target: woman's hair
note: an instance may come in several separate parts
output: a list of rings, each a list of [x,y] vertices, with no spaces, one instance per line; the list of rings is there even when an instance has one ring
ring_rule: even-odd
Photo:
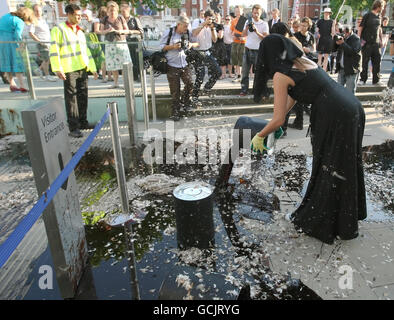
[[[302,45],[294,35],[287,24],[282,22],[278,22],[272,26],[271,33],[272,34],[279,34],[283,36],[287,37],[295,43],[298,47],[302,49]]]
[[[25,23],[30,24],[35,24],[37,23],[37,19],[35,15],[33,10],[29,8],[25,7],[20,7],[17,11],[13,12],[11,12],[11,15],[16,16],[23,20]]]
[[[303,19],[302,17],[301,23],[307,23],[308,25],[308,31],[312,26],[312,20],[308,17],[304,17]]]
[[[119,5],[114,1],[108,1],[106,7],[107,5],[107,9],[108,8],[112,6],[116,8],[118,12],[119,10]]]
[[[97,18],[101,19],[100,20],[106,17],[107,15],[107,7],[105,6],[101,6],[98,11]]]
[[[285,36],[287,35],[289,36],[293,36],[293,35],[290,29],[287,24],[282,22],[278,22],[273,25],[271,29],[271,33],[278,34]]]
[[[257,104],[263,96],[269,96],[270,90],[267,86],[267,82],[276,72],[280,72],[286,74],[293,66],[296,59],[303,56],[303,51],[292,39],[279,34],[275,34],[271,33],[260,42],[256,65],[253,89],[254,95],[254,100]]]

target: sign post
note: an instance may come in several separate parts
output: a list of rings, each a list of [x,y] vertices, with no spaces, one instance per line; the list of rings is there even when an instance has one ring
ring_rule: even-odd
[[[44,222],[59,287],[63,298],[71,298],[75,295],[88,258],[84,227],[79,204],[78,190],[74,173],[72,172],[43,213]],[[63,101],[59,98],[43,103],[38,103],[31,108],[22,112],[22,117],[26,140],[37,189],[39,196],[47,189],[60,173],[72,157],[69,143],[67,123]]]

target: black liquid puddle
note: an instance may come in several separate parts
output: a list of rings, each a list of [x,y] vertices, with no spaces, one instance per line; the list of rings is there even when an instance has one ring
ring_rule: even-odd
[[[188,265],[224,272],[227,262],[237,257],[252,257],[255,252],[263,253],[264,245],[249,238],[250,234],[239,225],[240,220],[246,217],[268,223],[272,221],[273,212],[279,209],[279,200],[272,192],[259,190],[248,179],[230,178],[227,188],[215,193],[214,204],[214,221],[216,229],[215,249],[204,251],[201,257],[206,257],[200,261],[195,261]],[[185,262],[180,259],[176,240],[174,203],[171,195],[154,195],[148,193],[130,200],[130,206],[136,200],[149,202],[145,209],[148,214],[142,222],[133,226],[133,237],[141,299],[157,299],[160,286],[173,265]],[[131,299],[131,291],[127,284],[130,280],[128,269],[129,258],[125,244],[123,228],[110,228],[105,224],[98,222],[85,227],[97,299]],[[199,180],[215,185],[216,177],[220,176],[220,167],[205,164],[163,165],[147,165],[141,159],[143,148],[134,149],[124,148],[123,155],[128,179],[135,177],[161,173],[190,181]],[[309,177],[311,162],[311,158],[304,155],[289,155],[282,151],[276,153],[271,178],[276,188],[282,188],[302,194]],[[261,289],[254,298],[259,299],[317,299],[317,296],[301,283],[284,275],[280,280],[270,277],[270,270],[265,266],[261,266],[252,276],[252,281],[258,281]],[[88,179],[100,182],[104,188],[110,185],[116,187],[116,174],[112,152],[92,147],[83,157],[75,170],[77,181]],[[393,171],[393,140],[382,145],[364,148],[365,172],[380,176]],[[12,160],[22,164],[30,164],[25,144],[15,144],[10,151],[1,155],[0,165]],[[284,284],[289,288],[280,294],[271,290]],[[261,164],[261,158],[253,158],[256,170]],[[393,212],[392,202],[385,207]],[[226,253],[216,253],[221,250]]]
[[[236,257],[246,257],[252,259],[255,252],[264,253],[260,243],[249,237],[249,233],[238,225],[242,218],[254,219],[271,224],[274,211],[279,210],[279,200],[272,192],[259,190],[248,181],[242,179],[230,179],[226,190],[216,190],[214,198],[215,248],[202,250],[198,261],[187,261],[188,265],[222,273],[226,268],[226,264]],[[149,202],[144,209],[148,214],[141,223],[133,226],[133,237],[140,289],[142,299],[154,299],[158,297],[160,285],[164,281],[166,273],[173,265],[186,263],[178,253],[175,229],[175,213],[172,195],[156,195],[148,193],[130,200],[130,206],[136,200]],[[185,179],[185,182],[199,180],[214,185],[218,174],[218,167],[204,164],[175,164],[147,165],[140,160],[143,148],[137,150],[123,149],[128,180],[137,176],[144,176],[152,174],[161,174]],[[91,265],[95,268],[102,268],[103,262],[112,261],[111,266],[119,263],[123,265],[128,257],[123,235],[125,229],[119,228],[113,228],[101,223],[86,226],[86,237],[88,242]],[[302,290],[305,286],[293,279],[284,277],[279,283],[277,279],[269,277],[270,272],[268,262],[249,275],[245,275],[243,279],[249,282],[258,282],[264,294],[257,294],[254,298],[283,299],[310,299],[319,297],[306,290]],[[107,170],[112,171],[107,174],[113,176],[113,169],[107,164],[113,164],[112,153],[91,150],[90,154],[82,159],[76,171],[77,177],[99,175],[103,175]],[[284,284],[289,288],[278,294],[275,289]],[[284,182],[281,178],[274,182],[283,186]],[[285,161],[285,157],[280,155],[277,161]],[[167,229],[172,228],[172,233],[166,234]],[[304,181],[297,179],[301,186]]]

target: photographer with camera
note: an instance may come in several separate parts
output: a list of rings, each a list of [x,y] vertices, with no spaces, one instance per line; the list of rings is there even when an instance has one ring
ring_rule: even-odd
[[[194,107],[201,106],[201,104],[198,99],[199,95],[199,91],[204,79],[206,66],[208,69],[209,79],[204,88],[204,93],[209,94],[212,88],[220,77],[221,75],[221,70],[216,60],[212,55],[211,51],[212,43],[217,42],[217,34],[216,27],[214,23],[214,15],[213,11],[209,9],[204,13],[205,21],[199,25],[194,22],[192,26],[192,33],[195,40],[199,45],[192,54],[194,62],[196,76],[192,96],[192,100]]]
[[[338,73],[338,83],[342,84],[346,88],[354,94],[355,94],[361,66],[361,42],[359,37],[355,34],[354,34],[351,26],[344,26],[344,35],[335,35],[334,40],[338,46],[337,62],[336,66]]]
[[[241,91],[240,96],[246,96],[248,92],[249,86],[249,72],[252,66],[254,70],[257,57],[259,46],[263,38],[269,34],[269,30],[268,23],[261,19],[260,19],[262,12],[262,8],[259,4],[255,4],[252,9],[252,19],[246,23],[242,35],[243,37],[247,37],[243,58],[242,68]]]
[[[160,42],[160,48],[167,53],[165,54],[168,66],[167,75],[172,101],[172,114],[171,119],[177,122],[180,118],[181,108],[182,106],[186,112],[190,105],[190,96],[193,86],[191,70],[186,60],[186,51],[199,44],[189,42],[189,35],[188,28],[190,20],[184,16],[179,16],[176,26],[167,30],[163,35]],[[184,90],[181,100],[180,83],[181,78],[184,84]]]

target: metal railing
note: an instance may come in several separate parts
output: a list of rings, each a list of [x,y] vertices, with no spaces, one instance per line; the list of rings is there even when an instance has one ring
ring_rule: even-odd
[[[50,71],[49,75],[58,80],[52,84],[49,82],[44,82],[40,79],[43,73],[39,66],[42,61],[37,46],[38,42],[28,39],[21,41],[0,41],[0,46],[13,44],[19,47],[18,52],[23,62],[23,67],[24,80],[27,80],[29,94],[20,95],[19,92],[10,92],[9,87],[4,82],[0,80],[0,92],[7,93],[6,99],[43,99],[49,96],[57,95],[61,95],[63,90],[61,80],[57,79],[56,74]],[[95,47],[98,52],[97,61],[99,60],[99,56],[102,52],[105,60],[105,45],[126,44],[129,48],[132,61],[134,65],[134,74],[139,74],[138,78],[142,79],[143,67],[143,48],[145,48],[145,43],[142,40],[133,42],[115,42],[101,41],[92,43],[87,41],[88,47]],[[124,93],[120,90],[112,90],[108,87],[102,86],[96,86],[100,92],[91,91],[89,96],[122,96]],[[142,80],[140,85],[135,86],[135,95],[143,97],[145,88],[142,87]],[[40,43],[50,45],[50,42],[43,42]],[[95,65],[101,71],[101,66]],[[0,61],[0,67],[4,62]],[[21,52],[20,48],[23,48],[23,52]],[[157,49],[151,47],[152,50]]]

